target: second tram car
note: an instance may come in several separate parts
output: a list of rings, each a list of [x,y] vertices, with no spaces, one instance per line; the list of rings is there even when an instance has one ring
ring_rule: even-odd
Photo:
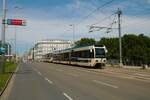
[[[45,62],[52,62],[53,58],[52,54],[53,55],[52,53],[49,53],[47,54],[42,57],[44,63]]]
[[[52,62],[56,63],[69,64],[73,65],[86,66],[90,67],[103,68],[105,66],[106,62],[106,55],[107,51],[105,46],[99,46],[94,45],[90,46],[76,47],[67,49],[58,51],[55,51],[53,54],[53,58]]]

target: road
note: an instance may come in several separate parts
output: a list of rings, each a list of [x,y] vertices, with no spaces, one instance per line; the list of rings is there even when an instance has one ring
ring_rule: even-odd
[[[116,76],[110,73],[93,72],[91,69],[91,71],[86,68],[56,64],[44,63],[33,63],[29,62],[31,63],[22,63],[19,68],[19,69],[16,74],[13,85],[8,96],[6,100],[150,100],[150,82],[148,81],[137,80],[135,79],[129,78],[122,76]]]

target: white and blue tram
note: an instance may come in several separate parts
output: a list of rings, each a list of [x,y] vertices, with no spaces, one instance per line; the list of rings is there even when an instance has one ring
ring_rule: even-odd
[[[63,50],[56,51],[53,53],[53,57],[51,58],[53,58],[52,62],[55,63],[69,64],[72,65],[86,66],[90,67],[103,68],[105,66],[106,62],[106,56],[107,50],[105,46],[101,46],[91,45],[93,46],[90,46],[76,47]]]

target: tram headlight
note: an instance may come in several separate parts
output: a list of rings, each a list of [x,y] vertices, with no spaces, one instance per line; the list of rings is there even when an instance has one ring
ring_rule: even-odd
[[[106,60],[103,60],[103,62],[106,62]]]

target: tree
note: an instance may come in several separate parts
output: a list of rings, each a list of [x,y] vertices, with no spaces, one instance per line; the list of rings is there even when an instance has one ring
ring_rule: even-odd
[[[130,64],[139,65],[146,64],[150,65],[150,37],[146,36],[142,35],[144,34],[137,35],[131,34],[127,34],[122,37],[122,49],[123,63],[132,65]],[[108,59],[114,59],[119,60],[119,38],[103,38],[97,42],[94,39],[90,38],[82,38],[82,39],[76,42],[77,47],[78,46],[91,45],[96,44],[101,45],[105,45],[108,51],[107,56]]]
[[[118,40],[119,42],[118,38],[102,38],[99,42],[98,40],[98,44],[101,45],[105,45],[108,51],[107,56],[108,59],[118,59],[119,57],[119,52],[118,54],[119,46]]]
[[[82,38],[74,44],[76,44],[76,46],[83,46],[88,45],[92,45],[96,44],[96,43],[95,39],[91,38]]]
[[[145,64],[149,64],[150,66],[150,38],[141,34],[140,35],[128,34],[129,35],[124,35],[122,38],[122,48],[123,62],[125,63],[138,65]],[[117,38],[102,38],[99,42],[98,40],[98,44],[105,45],[107,47],[108,51],[107,58],[110,59],[119,59],[119,39]]]

